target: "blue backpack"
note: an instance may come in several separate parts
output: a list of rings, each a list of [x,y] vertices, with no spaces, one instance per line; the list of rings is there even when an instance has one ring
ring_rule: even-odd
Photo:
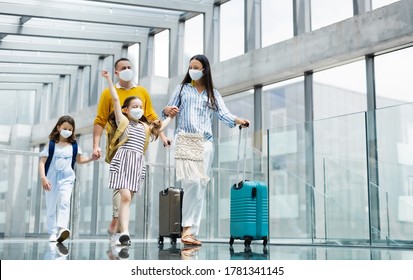
[[[51,140],[49,142],[49,152],[48,157],[45,164],[45,174],[47,175],[48,170],[50,166],[53,156],[55,148],[55,141]],[[78,145],[76,141],[72,143],[73,153],[72,158],[72,162],[71,166],[73,170],[76,162],[76,159],[78,151]]]

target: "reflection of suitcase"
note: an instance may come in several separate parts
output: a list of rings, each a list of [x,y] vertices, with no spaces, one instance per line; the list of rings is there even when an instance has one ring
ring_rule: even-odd
[[[264,182],[243,180],[242,181],[233,185],[230,191],[231,198],[230,199],[230,245],[234,244],[234,239],[239,239],[243,240],[246,247],[250,246],[252,240],[263,240],[263,245],[266,246],[268,238],[268,228],[269,224],[268,219],[268,187]],[[239,155],[241,139],[241,126],[240,131],[238,147],[238,166],[236,183],[238,182],[239,164],[240,160]],[[245,177],[246,145],[245,143],[244,158],[244,179]]]
[[[235,252],[233,248],[231,246],[230,251],[230,259],[233,260],[266,260],[270,259],[269,256],[268,252],[265,246],[263,249],[263,253],[257,253],[252,251],[250,247],[246,247],[244,251],[242,252]]]
[[[181,237],[181,225],[182,207],[183,189],[174,188],[165,186],[165,188],[159,192],[159,233],[158,244],[163,244],[165,236],[171,238],[171,243],[174,244],[176,243],[177,239]],[[169,172],[168,176],[170,177],[170,152],[169,150],[168,163],[168,168]],[[166,181],[165,176],[166,171],[164,174],[164,181]],[[171,179],[169,177],[168,181]]]
[[[167,248],[164,248],[163,244],[160,244],[158,247],[158,260],[180,260],[181,258],[181,249],[179,248],[177,248],[176,244],[172,244],[171,247]]]

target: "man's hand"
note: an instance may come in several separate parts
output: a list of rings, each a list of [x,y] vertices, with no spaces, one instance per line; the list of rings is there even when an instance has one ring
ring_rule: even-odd
[[[101,155],[102,152],[100,147],[97,147],[93,149],[93,151],[92,156],[96,158],[97,159],[98,159],[102,156]]]

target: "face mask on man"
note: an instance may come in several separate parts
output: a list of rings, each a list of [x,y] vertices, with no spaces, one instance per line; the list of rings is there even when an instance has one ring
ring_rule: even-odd
[[[128,82],[132,80],[133,79],[133,75],[134,75],[132,70],[130,69],[126,69],[120,72],[119,73],[119,78],[124,81]]]
[[[196,81],[202,78],[203,74],[202,70],[193,69],[189,69],[189,74],[192,80]]]
[[[143,115],[144,112],[143,109],[139,108],[133,108],[130,110],[130,114],[133,119],[137,121],[140,120]]]
[[[71,136],[72,135],[72,131],[63,129],[60,131],[60,135],[65,138],[67,138]]]

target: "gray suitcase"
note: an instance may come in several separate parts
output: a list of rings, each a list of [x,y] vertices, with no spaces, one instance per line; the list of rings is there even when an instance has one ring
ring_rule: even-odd
[[[183,190],[177,188],[169,187],[159,192],[159,233],[158,244],[163,244],[165,236],[171,238],[171,243],[176,245],[177,238],[181,238],[181,226],[182,204]]]
[[[177,238],[181,238],[181,234],[182,226],[181,228],[182,207],[183,189],[165,186],[165,188],[159,192],[159,231],[158,244],[162,245],[164,241],[164,237],[170,238],[172,244],[176,244]],[[169,154],[169,160],[168,164],[169,176],[170,178],[170,164],[169,166],[170,158],[170,151]],[[164,174],[164,181],[166,181],[165,178],[165,171]]]

